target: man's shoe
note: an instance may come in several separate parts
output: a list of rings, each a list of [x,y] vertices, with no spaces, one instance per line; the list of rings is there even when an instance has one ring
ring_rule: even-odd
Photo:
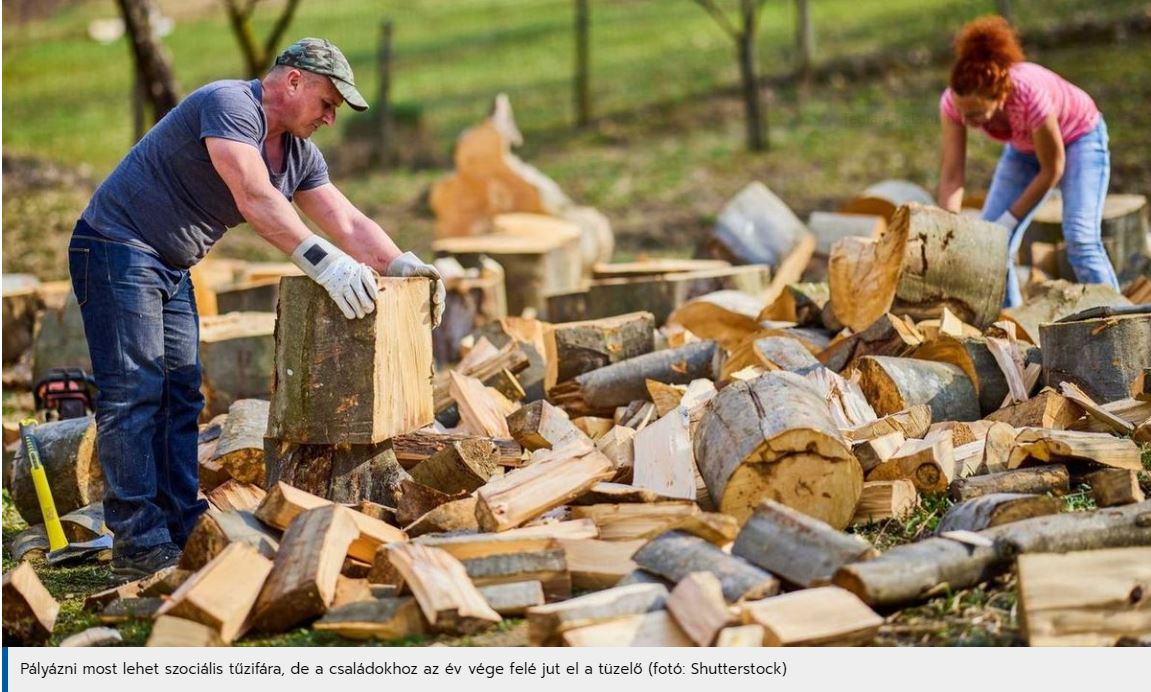
[[[167,542],[126,555],[113,557],[111,571],[113,576],[126,581],[143,578],[151,575],[160,570],[177,564],[181,555],[181,549],[173,543]]]

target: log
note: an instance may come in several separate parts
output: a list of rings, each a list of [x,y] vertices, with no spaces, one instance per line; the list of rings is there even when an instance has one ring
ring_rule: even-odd
[[[286,277],[281,280],[281,296],[277,316],[276,347],[276,375],[266,436],[286,441],[315,444],[375,444],[399,434],[410,432],[433,422],[431,375],[433,366],[431,345],[429,289],[427,279],[379,279],[376,310],[365,319],[346,320],[324,289],[307,277]]]
[[[529,354],[530,347],[509,338],[507,342],[494,354],[477,362],[469,361],[461,361],[461,365],[450,371],[438,373],[433,379],[433,400],[437,417],[442,418],[449,414],[456,403],[451,388],[452,374],[475,378],[487,385],[493,386],[503,380],[505,370],[515,374],[532,367]],[[453,417],[459,417],[457,411]],[[454,426],[455,421],[449,421]]]
[[[253,511],[262,501],[266,493],[262,488],[253,484],[243,483],[231,479],[204,494],[211,505],[217,509],[224,511]]]
[[[1146,498],[1140,486],[1138,472],[1124,469],[1104,469],[1086,475],[1083,480],[1091,486],[1092,494],[1097,506],[1102,507],[1117,506],[1141,502]]]
[[[460,341],[477,329],[497,321],[507,316],[507,302],[504,270],[496,261],[482,257],[477,264],[466,269],[454,258],[440,258],[435,263],[445,283],[446,295],[445,308],[440,325],[433,332],[433,349],[437,364],[443,365],[457,362],[462,355],[459,348]],[[454,267],[456,274],[446,268],[449,262]]]
[[[243,483],[250,483],[265,486],[264,435],[267,427],[269,411],[269,402],[257,399],[239,399],[229,407],[228,416],[224,424],[212,459],[221,465],[233,479]]]
[[[678,406],[674,410],[636,434],[633,445],[634,453],[632,486],[649,489],[668,497],[695,500],[698,495],[696,477],[698,473],[692,444],[690,411]]]
[[[38,289],[39,280],[29,275],[18,275],[6,274],[4,282],[2,298],[3,334],[2,353],[4,367],[18,363],[33,345],[38,315],[43,306]],[[26,277],[27,281],[12,281],[17,277]]]
[[[708,572],[694,572],[681,579],[667,599],[667,609],[683,631],[697,646],[706,647],[712,645],[721,630],[732,623],[733,617],[723,596],[722,585],[716,576]]]
[[[999,410],[1009,392],[1008,382],[988,346],[988,340],[983,337],[942,335],[914,349],[913,358],[951,364],[960,367],[970,380],[978,396],[981,415],[987,416]],[[1041,354],[1037,347],[1031,346],[1026,348],[1022,359],[1025,364],[1041,362]]]
[[[544,539],[542,549],[473,557],[460,560],[467,576],[477,588],[492,585],[531,581],[540,583],[547,602],[571,599],[573,584],[564,549],[553,539]]]
[[[640,615],[626,616],[597,624],[565,631],[562,637],[564,645],[571,647],[685,647],[691,645],[691,641],[667,611],[660,610]]]
[[[259,554],[270,559],[274,557],[279,545],[279,532],[270,530],[260,523],[252,513],[244,511],[225,511],[209,510],[198,519],[184,547],[179,563],[181,570],[197,571],[217,556],[228,546],[234,543],[245,543],[255,548]]]
[[[923,337],[913,325],[888,313],[883,315],[866,329],[837,342],[818,354],[819,362],[837,372],[844,372],[857,367],[864,356],[887,356],[896,357],[909,356],[923,345]]]
[[[859,363],[860,385],[868,401],[879,415],[886,415],[907,409],[918,404],[927,404],[931,409],[931,419],[939,421],[972,421],[980,418],[979,401],[971,381],[958,366],[909,358],[893,358],[882,356],[865,356]]]
[[[29,563],[23,562],[3,575],[3,632],[5,645],[31,646],[44,644],[52,634],[60,606],[44,586]]]
[[[651,352],[654,348],[654,318],[650,312],[637,312],[603,319],[550,325],[544,331],[544,356],[547,366],[544,388],[549,392],[557,383],[570,380],[579,375],[631,358]]]
[[[866,644],[875,637],[884,620],[852,593],[836,586],[823,586],[761,600],[743,605],[741,613],[744,623],[761,625],[764,629],[764,646],[845,646]]]
[[[41,462],[50,485],[57,514],[63,515],[103,499],[105,488],[103,473],[97,454],[96,425],[92,416],[39,424],[32,428],[32,434],[38,443]],[[42,523],[43,519],[27,459],[22,444],[16,451],[13,462],[11,483],[8,488],[13,503],[22,518],[30,525]]]
[[[953,480],[949,488],[949,495],[954,502],[961,502],[992,494],[1011,493],[1051,494],[1057,496],[1065,495],[1070,492],[1070,477],[1066,466],[1059,464],[1046,465],[992,473]]]
[[[735,264],[764,264],[776,269],[804,238],[811,235],[803,223],[780,198],[761,182],[755,181],[747,185],[725,204],[709,236],[702,244],[700,255],[725,260]]]
[[[462,431],[482,436],[501,437],[510,436],[505,417],[514,409],[514,405],[497,392],[487,387],[478,379],[464,376],[452,371],[450,375],[450,392],[457,405],[460,418],[459,427]]]
[[[497,447],[491,440],[482,438],[453,443],[412,468],[410,472],[413,480],[449,494],[474,491],[490,479],[498,467],[499,456]]]
[[[440,433],[425,429],[395,437],[391,440],[394,453],[398,462],[405,468],[410,468],[455,442],[476,439],[489,439],[461,433]],[[523,449],[518,442],[510,438],[490,438],[491,442],[496,445],[500,464],[504,466],[520,466]]]
[[[634,358],[577,376],[574,380],[555,387],[549,394],[550,400],[571,415],[611,415],[617,406],[624,406],[637,399],[648,399],[646,380],[652,379],[671,384],[686,384],[698,378],[713,379],[718,374],[717,347],[714,341],[702,341],[678,348],[655,352]]]
[[[615,472],[610,460],[597,451],[578,449],[546,462],[539,462],[511,472],[500,478],[491,480],[476,491],[476,520],[483,531],[502,531],[519,526],[580,495],[600,480],[608,480]]]
[[[905,479],[911,480],[920,494],[943,492],[955,476],[954,450],[950,437],[945,435],[922,440],[914,439],[906,441],[894,454],[867,473],[866,477],[867,481],[879,481]]]
[[[731,263],[721,260],[662,258],[644,258],[631,262],[607,263],[597,263],[593,268],[592,279],[630,278],[681,273],[696,271],[729,268]]]
[[[724,599],[730,603],[767,597],[779,593],[780,583],[776,577],[745,560],[728,554],[706,540],[677,531],[670,531],[650,541],[634,554],[633,559],[642,569],[677,583],[692,572],[710,572],[721,582]]]
[[[547,646],[559,643],[564,632],[574,629],[584,627],[603,621],[660,610],[664,607],[668,594],[667,588],[659,584],[636,584],[628,586],[617,587],[577,597],[566,601],[528,608],[527,615],[530,644],[534,646]]]
[[[365,600],[351,603],[330,610],[312,625],[313,630],[333,633],[348,639],[359,640],[375,639],[390,640],[426,634],[427,628],[416,600],[409,596]]]
[[[1128,306],[1132,303],[1111,287],[1101,284],[1076,284],[1061,280],[1046,282],[1037,286],[1030,291],[1023,306],[1003,310],[1003,318],[1016,324],[1020,337],[1034,344],[1040,344],[1040,325],[1058,320],[1088,308],[1108,306]]]
[[[1070,382],[1079,387],[1097,402],[1111,402],[1129,397],[1129,384],[1151,364],[1151,308],[1141,313],[1070,321],[1061,321],[1041,325],[1039,331],[1043,349],[1044,382],[1049,386],[1057,386],[1063,382]]]
[[[877,467],[895,455],[907,440],[901,431],[896,431],[875,438],[854,444],[852,448],[853,453],[860,464],[865,476]]]
[[[821,364],[801,342],[788,336],[768,336],[748,339],[732,351],[721,372],[721,379],[730,379],[732,372],[754,364],[766,371],[784,370],[802,375],[821,368]]]
[[[695,439],[695,454],[699,469],[718,511],[732,515],[741,521],[747,518],[765,496],[842,529],[850,520],[862,488],[862,470],[828,413],[826,403],[804,380],[790,373],[768,373],[750,382],[736,382],[724,388],[709,404],[701,420]],[[786,409],[776,404],[781,401],[788,401]]]
[[[281,441],[270,437],[265,439],[266,482],[270,488],[281,481],[304,491],[335,502],[351,504],[366,500],[389,506],[396,506],[400,484],[411,477],[398,463],[389,441],[368,445],[299,444]]]
[[[507,424],[512,437],[526,449],[533,451],[540,449],[558,449],[585,441],[586,434],[574,426],[567,414],[562,410],[543,400],[538,400],[521,407],[507,417]]]
[[[1149,230],[1147,198],[1143,195],[1125,194],[1108,194],[1104,202],[1100,225],[1101,238],[1117,274],[1123,273],[1125,268],[1147,252],[1146,236]],[[1062,225],[1062,197],[1055,197],[1045,201],[1036,211],[1024,235],[1020,249],[1021,263],[1030,264],[1034,256],[1031,246],[1035,241],[1053,243],[1063,240]],[[1075,277],[1073,271],[1068,271],[1061,277],[1073,281]]]
[[[826,280],[828,259],[834,243],[846,237],[857,237],[878,238],[887,227],[887,219],[880,215],[815,211],[809,215],[807,224],[816,240],[815,253],[803,275],[806,281]]]
[[[442,550],[414,544],[398,543],[387,546],[387,555],[413,593],[425,618],[432,628],[438,631],[473,634],[502,621],[501,617],[487,603],[476,589],[460,562]]]
[[[544,596],[542,588],[538,581],[522,581],[502,584],[493,584],[477,588],[490,607],[503,617],[524,617],[528,608],[544,604]]]
[[[588,538],[583,539],[561,539],[560,544],[563,549],[568,569],[570,573],[572,588],[581,591],[593,591],[614,587],[625,576],[638,568],[631,557],[646,541],[642,539],[633,541],[607,541]]]
[[[1131,435],[1135,430],[1135,426],[1131,423],[1111,412],[1099,405],[1079,387],[1073,383],[1068,381],[1059,382],[1060,393],[1083,409],[1087,414],[1107,427],[1111,432],[1121,435]]]
[[[857,331],[866,328],[885,312],[920,320],[940,317],[945,307],[962,320],[980,329],[990,325],[998,317],[1006,288],[1007,236],[1005,229],[975,218],[952,214],[937,208],[912,203],[898,207],[890,221],[890,225],[879,240],[848,238],[833,246],[829,269],[832,307],[839,321]]]
[[[757,321],[772,321],[793,322],[801,326],[822,326],[821,314],[829,299],[829,289],[827,283],[794,283],[787,286],[777,299],[764,307],[757,317]]]
[[[594,522],[600,539],[608,541],[627,541],[665,532],[684,518],[698,514],[700,508],[693,502],[671,500],[667,501],[614,504],[598,504],[574,506],[572,510],[572,519],[589,519]]]
[[[913,182],[897,179],[888,179],[870,186],[861,193],[842,204],[839,211],[845,214],[863,214],[879,216],[890,222],[898,207],[911,202],[927,205],[934,204],[934,198],[926,189]]]
[[[229,546],[183,584],[156,612],[157,617],[168,616],[198,623],[211,629],[225,645],[243,635],[248,627],[247,619],[272,568],[272,562],[251,546],[243,543],[236,543]]]
[[[281,482],[271,488],[264,500],[254,513],[257,519],[277,529],[286,529],[295,517],[307,510],[332,504],[329,501],[285,484]],[[372,562],[378,546],[398,541],[404,541],[408,538],[404,532],[381,521],[358,512],[350,512],[358,531],[358,535],[347,551],[349,555],[364,562]]]
[[[479,531],[479,525],[476,518],[476,498],[473,496],[445,503],[435,508],[405,527],[405,533],[413,537],[433,533],[465,531]]]
[[[301,512],[288,526],[280,543],[272,569],[252,611],[252,625],[258,630],[269,633],[282,632],[298,624],[321,616],[332,603],[343,562],[350,546],[359,533],[351,510],[331,504]]]
[[[976,534],[990,540],[991,546],[974,546],[945,538],[932,538],[893,548],[873,560],[843,566],[833,577],[833,583],[854,593],[870,606],[892,606],[916,601],[949,589],[953,591],[973,586],[1011,568],[1015,556],[1020,553],[1059,552],[1151,545],[1151,501],[1092,512],[1076,512],[1029,519],[985,530]]]
[[[240,312],[214,317],[201,318],[199,351],[202,365],[202,389],[206,398],[204,416],[211,417],[227,412],[232,403],[241,399],[270,399],[275,369],[275,312]]]
[[[605,279],[592,282],[583,301],[586,311],[581,319],[594,319],[640,311],[650,311],[657,325],[664,324],[675,309],[695,298],[719,291],[738,291],[752,295],[764,295],[770,284],[771,269],[761,263],[743,266],[627,279]]]
[[[893,518],[901,521],[919,505],[919,496],[913,483],[905,478],[893,481],[873,481],[864,483],[862,493],[851,522],[853,525],[874,523]]]
[[[1139,447],[1132,440],[1117,438],[1105,433],[1097,433],[1026,428],[1019,431],[1008,464],[1009,468],[1017,468],[1028,460],[1047,462],[1054,460],[1063,462],[1088,461],[1113,468],[1143,471]]]
[[[1102,409],[1130,423],[1137,427],[1151,417],[1151,401],[1142,401],[1135,399],[1125,399],[1100,405]],[[1109,432],[1108,426],[1098,422],[1095,418],[1087,417],[1078,420],[1071,424],[1067,429],[1095,432]]]
[[[1083,409],[1065,397],[1050,389],[1046,389],[1027,401],[1002,408],[986,416],[987,420],[1003,422],[1017,428],[1028,427],[1040,427],[1048,429],[1062,430],[1067,429],[1084,414]]]
[[[981,461],[977,469],[978,473],[995,473],[1008,470],[1011,452],[1014,447],[1015,438],[1018,432],[1015,428],[1006,423],[996,422],[986,431]]]
[[[79,368],[91,374],[92,370],[80,308],[74,293],[68,292],[64,305],[58,308],[49,307],[41,313],[32,351],[32,383],[37,382],[55,368]]]
[[[951,531],[970,531],[974,532],[1008,523],[1040,516],[1046,516],[1059,513],[1063,502],[1052,496],[1015,493],[990,493],[965,501],[951,507],[939,522],[936,532],[939,536]]]
[[[1151,631],[1151,611],[1147,607],[1146,585],[1151,581],[1151,548],[1127,548],[1078,552],[1061,555],[1021,555],[1018,560],[1020,619],[1024,636],[1030,646],[1114,646],[1122,639],[1144,637]]]
[[[165,615],[156,618],[146,643],[150,647],[220,647],[226,645],[213,628],[187,619]]]
[[[757,317],[763,307],[763,299],[740,291],[724,290],[699,296],[676,308],[667,318],[667,324],[681,326],[701,339],[716,341],[721,347],[729,350],[759,330],[760,326]]]
[[[921,438],[925,435],[931,424],[932,416],[930,407],[924,404],[913,406],[906,410],[890,414],[871,422],[865,423],[854,428],[844,431],[844,435],[847,440],[854,442],[872,439],[897,431],[901,433],[907,438]]]
[[[769,499],[763,501],[743,526],[731,550],[732,554],[764,569],[794,586],[806,588],[828,583],[833,573],[842,565],[875,557],[878,553],[865,539],[838,531],[824,523]]]

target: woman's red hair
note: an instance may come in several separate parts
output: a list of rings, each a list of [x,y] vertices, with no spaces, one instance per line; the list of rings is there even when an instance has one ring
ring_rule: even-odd
[[[955,93],[962,96],[975,95],[998,100],[1011,92],[1009,69],[1013,64],[1023,61],[1024,55],[1014,31],[1006,20],[1000,16],[990,15],[971,21],[962,28],[955,41],[956,59],[951,72],[949,85]]]

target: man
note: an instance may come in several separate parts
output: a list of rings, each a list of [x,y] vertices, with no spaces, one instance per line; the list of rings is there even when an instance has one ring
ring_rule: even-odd
[[[287,48],[263,80],[213,82],[193,92],[140,140],[96,192],[76,226],[68,253],[73,287],[81,308],[99,396],[97,402],[98,452],[106,483],[105,519],[115,536],[111,571],[119,578],[138,578],[175,563],[190,532],[207,503],[198,500],[197,423],[203,404],[198,346],[198,317],[188,269],[202,258],[228,228],[246,221],[260,236],[285,253],[311,278],[324,287],[348,319],[359,318],[375,310],[375,272],[388,276],[424,276],[433,279],[433,329],[443,314],[444,288],[436,269],[397,247],[382,228],[352,205],[330,181],[324,158],[309,137],[320,127],[333,124],[342,102],[361,112],[368,107],[355,85],[351,68],[338,48],[324,39],[305,38]],[[302,221],[292,202],[336,243],[313,234]]]

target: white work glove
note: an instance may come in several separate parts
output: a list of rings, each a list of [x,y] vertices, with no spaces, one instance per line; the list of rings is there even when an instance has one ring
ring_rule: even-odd
[[[1008,232],[1014,231],[1020,221],[1008,210],[1003,212],[994,222],[995,223],[1002,226],[1008,230]]]
[[[437,328],[441,321],[445,305],[446,289],[441,276],[435,267],[422,261],[413,253],[409,251],[402,254],[392,260],[385,273],[386,276],[403,278],[408,277],[426,277],[433,280],[432,287],[432,329]]]
[[[375,274],[366,264],[358,262],[328,241],[316,235],[311,235],[297,246],[291,255],[292,261],[303,270],[305,274],[324,287],[347,319],[360,318],[374,311],[378,289]]]

